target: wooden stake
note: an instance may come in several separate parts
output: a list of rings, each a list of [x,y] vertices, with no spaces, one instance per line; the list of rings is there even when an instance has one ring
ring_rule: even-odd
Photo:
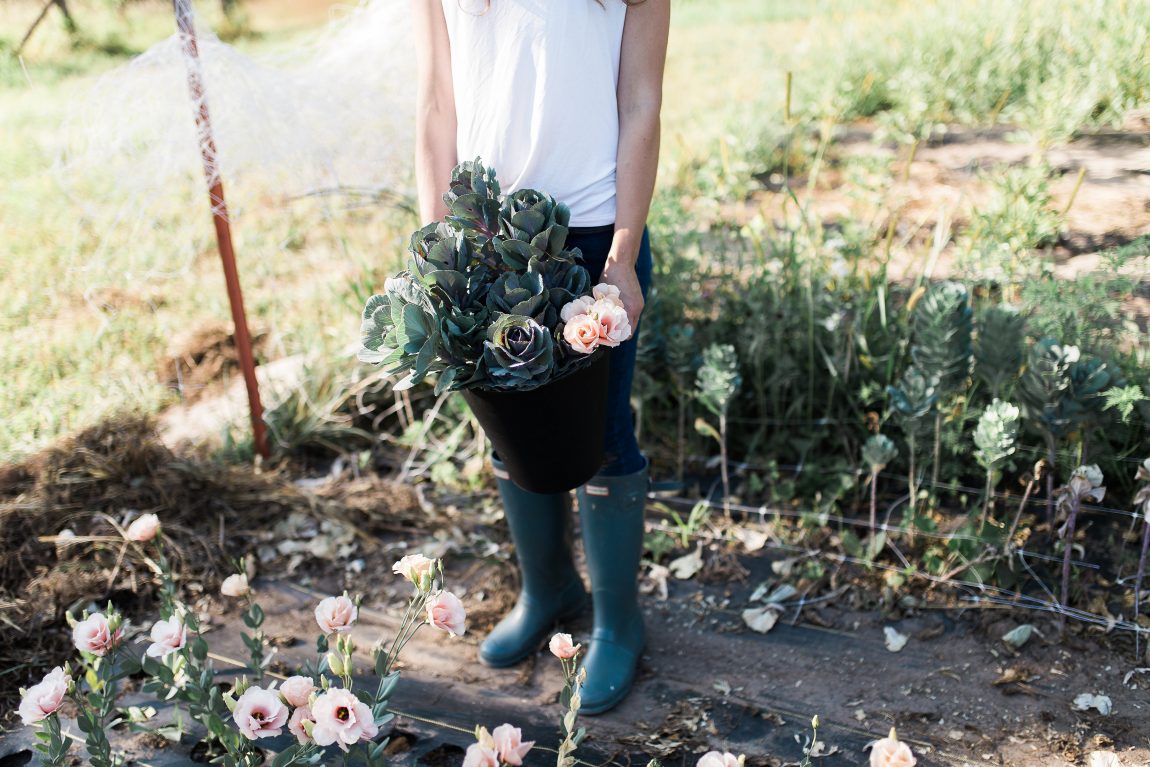
[[[247,392],[254,443],[257,453],[267,459],[270,455],[268,447],[252,347],[235,258],[222,180],[216,159],[217,154],[204,87],[190,0],[173,0],[177,24],[188,73],[189,90],[195,111],[195,118],[205,178],[208,186],[212,212],[234,326],[234,339]]]

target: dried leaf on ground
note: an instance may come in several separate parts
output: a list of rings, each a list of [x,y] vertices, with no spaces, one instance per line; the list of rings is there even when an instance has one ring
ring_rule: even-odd
[[[693,552],[679,557],[669,563],[669,569],[672,575],[677,579],[686,580],[692,578],[703,568],[704,564],[702,553],[702,544],[700,543]]]
[[[884,640],[886,648],[891,652],[900,652],[905,646],[909,638],[907,635],[902,634],[892,627],[888,626],[884,628]]]
[[[742,613],[742,617],[746,625],[753,630],[759,633],[767,633],[774,627],[777,622],[779,615],[777,609],[773,606],[768,606],[760,608],[745,609]]]

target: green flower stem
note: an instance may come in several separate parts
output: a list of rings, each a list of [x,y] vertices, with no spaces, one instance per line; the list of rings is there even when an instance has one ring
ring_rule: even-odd
[[[69,763],[68,754],[71,743],[70,739],[62,735],[58,714],[52,714],[41,722],[41,733],[47,736],[47,740],[43,743],[36,745],[36,749],[42,753],[41,762],[44,767],[64,767]]]

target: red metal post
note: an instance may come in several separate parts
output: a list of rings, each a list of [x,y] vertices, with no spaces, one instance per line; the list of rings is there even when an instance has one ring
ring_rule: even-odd
[[[208,186],[219,251],[221,257],[234,326],[234,339],[247,392],[254,441],[257,452],[266,459],[270,455],[268,447],[252,347],[235,258],[222,180],[216,159],[217,155],[206,98],[190,0],[173,0],[178,29],[187,66],[190,95],[195,109],[195,119],[205,177]]]

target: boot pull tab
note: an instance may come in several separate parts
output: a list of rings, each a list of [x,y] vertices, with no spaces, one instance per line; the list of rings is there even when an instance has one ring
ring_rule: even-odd
[[[505,469],[493,465],[493,472],[496,478],[503,480],[510,480],[510,476],[509,472]]]
[[[609,486],[601,485],[586,484],[583,489],[588,496],[602,497],[606,497],[610,496],[610,490]]]

